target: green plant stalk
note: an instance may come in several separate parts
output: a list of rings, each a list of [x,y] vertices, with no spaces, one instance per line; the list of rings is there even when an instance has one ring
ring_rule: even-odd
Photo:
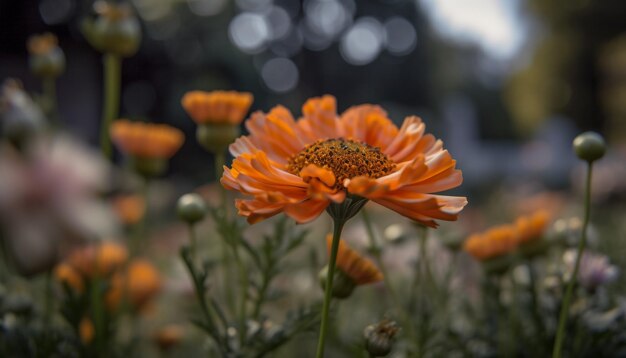
[[[46,110],[46,114],[51,123],[54,125],[58,124],[58,118],[56,88],[56,82],[55,78],[51,77],[47,77],[42,79],[42,88],[47,107]]]
[[[234,294],[232,289],[232,285],[230,285],[232,268],[228,250],[228,246],[233,243],[228,242],[231,238],[226,238],[222,245],[221,259],[223,270],[223,275],[222,280],[227,302],[231,311],[236,312]],[[224,219],[224,220],[228,220],[229,216],[228,201],[228,194],[225,188],[220,185],[220,180],[223,173],[223,166],[225,165],[226,157],[224,151],[220,152],[214,153],[214,159],[215,181],[220,193],[220,205]]]
[[[552,358],[560,358],[562,355],[562,348],[565,336],[565,329],[569,311],[570,302],[572,298],[574,289],[578,274],[582,255],[585,248],[587,237],[587,230],[590,219],[591,189],[592,173],[592,162],[588,162],[588,167],[584,203],[585,208],[584,219],[582,229],[581,239],[579,243],[574,269],[567,286],[566,291],[561,308],[557,333],[553,349]]]
[[[44,326],[47,331],[50,328],[52,320],[53,308],[52,278],[52,269],[49,269],[45,275],[45,291],[44,296],[45,301],[44,316]]]
[[[189,223],[188,228],[189,232],[190,248],[191,261],[195,263],[197,260],[197,252],[196,254],[197,248],[197,243],[195,229],[195,225],[191,223]]]
[[[100,143],[102,154],[109,160],[112,156],[112,150],[109,130],[112,122],[119,114],[120,91],[121,79],[121,58],[117,55],[109,53],[104,53],[103,58],[104,70],[103,109],[100,134]]]
[[[235,261],[239,274],[239,279],[240,289],[239,296],[240,298],[238,311],[239,331],[239,337],[242,348],[245,344],[247,332],[246,320],[247,320],[248,282],[247,268],[241,257],[236,243],[233,243],[232,248]]]
[[[370,218],[366,208],[362,208],[361,212],[374,258],[380,270],[383,274],[385,284],[390,296],[392,302],[392,306],[397,308],[404,325],[407,329],[410,337],[413,342],[415,337],[416,335],[414,327],[410,318],[411,316],[405,308],[392,285],[390,277],[382,260],[382,251],[378,245]]]
[[[104,322],[100,290],[100,278],[94,278],[91,289],[91,301],[93,313],[93,317],[95,334],[95,345],[97,354],[101,357],[104,340]]]
[[[316,357],[319,358],[323,358],[326,338],[328,329],[330,305],[331,305],[333,281],[339,244],[342,230],[346,220],[344,219],[333,218],[334,223],[333,237],[327,275],[322,313]]]
[[[140,193],[141,198],[144,202],[145,208],[143,216],[140,219],[134,226],[132,231],[130,247],[130,251],[131,257],[137,257],[142,249],[143,243],[147,241],[147,235],[146,226],[148,218],[149,208],[148,202],[149,196],[149,179],[142,179]]]

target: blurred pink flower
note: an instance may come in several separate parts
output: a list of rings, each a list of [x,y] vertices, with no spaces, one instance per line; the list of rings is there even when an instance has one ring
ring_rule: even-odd
[[[6,239],[6,246],[19,270],[24,274],[34,274],[47,269],[54,264],[57,258],[60,244],[87,238],[95,238],[112,235],[112,230],[116,229],[115,218],[112,210],[97,198],[96,194],[105,190],[109,184],[109,169],[106,162],[98,155],[92,152],[85,146],[67,137],[45,138],[35,143],[26,153],[18,153],[9,145],[0,145],[0,213],[0,227]]]
[[[592,291],[600,286],[616,281],[619,271],[617,267],[610,264],[607,256],[600,254],[596,254],[589,251],[584,251],[581,260],[578,275],[578,280],[581,285],[588,290]],[[565,262],[567,276],[571,276],[574,269],[575,262],[577,255],[577,251],[573,249],[565,251],[563,258],[564,264]]]

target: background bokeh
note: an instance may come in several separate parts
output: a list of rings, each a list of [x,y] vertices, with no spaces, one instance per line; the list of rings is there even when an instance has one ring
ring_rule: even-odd
[[[626,25],[622,19],[626,9],[625,1],[461,0],[389,0],[367,1],[341,0],[132,0],[132,4],[142,21],[143,39],[139,53],[123,62],[122,116],[174,124],[193,138],[194,124],[185,115],[179,103],[184,92],[194,89],[231,89],[251,91],[255,96],[254,110],[266,110],[280,102],[296,112],[306,98],[327,93],[335,95],[342,110],[352,105],[366,102],[382,104],[398,124],[409,113],[423,117],[430,131],[443,138],[464,171],[466,187],[479,191],[499,181],[524,179],[529,175],[557,189],[569,184],[569,169],[575,160],[569,149],[571,139],[578,131],[592,129],[606,133],[611,143],[619,142],[626,132]],[[24,81],[27,89],[38,90],[39,83],[27,71],[26,37],[49,30],[57,35],[68,59],[68,69],[58,83],[62,121],[74,134],[96,144],[101,103],[101,66],[99,54],[87,44],[80,32],[80,20],[92,12],[90,0],[1,1],[0,6],[0,78],[17,77]],[[174,161],[171,172],[199,182],[211,176],[206,157],[196,142],[189,140]]]

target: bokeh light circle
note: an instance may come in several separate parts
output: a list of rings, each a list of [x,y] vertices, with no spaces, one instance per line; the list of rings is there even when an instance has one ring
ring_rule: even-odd
[[[281,57],[271,59],[264,64],[261,70],[261,76],[264,82],[270,90],[278,93],[282,93],[290,91],[297,85],[299,78],[299,71],[294,62],[287,58],[279,58]]]
[[[358,20],[343,36],[340,43],[340,51],[343,58],[349,63],[355,65],[364,65],[373,61],[378,55],[382,49],[385,41],[385,34],[384,29],[378,20],[370,17],[365,17]]]

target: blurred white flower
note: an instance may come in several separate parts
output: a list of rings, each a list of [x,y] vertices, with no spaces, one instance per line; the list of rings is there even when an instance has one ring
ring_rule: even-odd
[[[618,268],[610,264],[607,256],[593,253],[588,251],[584,251],[581,260],[578,275],[578,280],[581,285],[588,290],[592,291],[601,286],[615,281],[619,273]],[[572,276],[577,255],[577,250],[571,249],[564,252],[563,260],[565,264],[567,278]]]

